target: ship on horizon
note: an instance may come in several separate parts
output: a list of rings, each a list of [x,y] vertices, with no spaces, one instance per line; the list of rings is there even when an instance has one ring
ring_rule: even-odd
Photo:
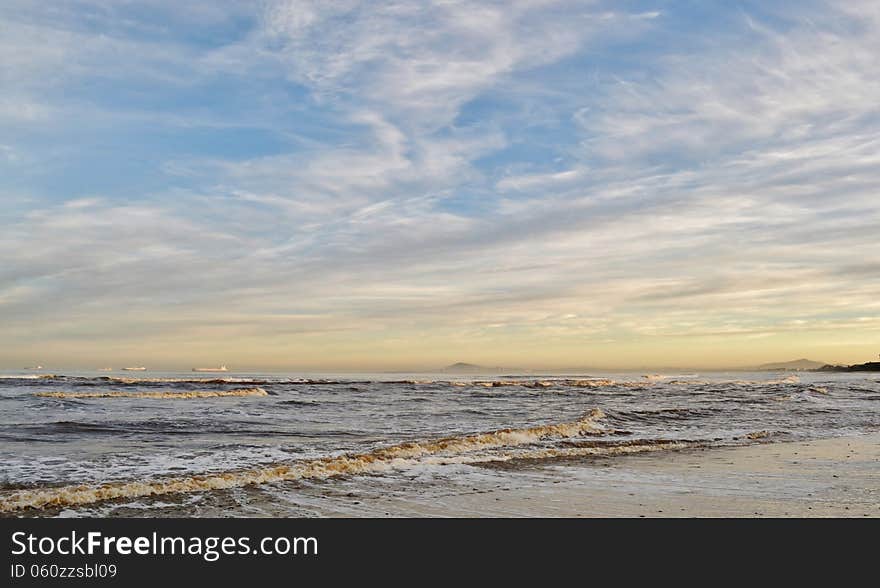
[[[125,367],[121,369],[124,371],[145,371],[147,367],[140,366],[138,367]]]
[[[210,367],[192,368],[192,372],[224,372],[228,371],[227,365],[222,365],[218,367]]]
[[[24,369],[29,370],[42,370],[44,366],[40,365],[35,365],[37,366],[29,366],[24,368]]]

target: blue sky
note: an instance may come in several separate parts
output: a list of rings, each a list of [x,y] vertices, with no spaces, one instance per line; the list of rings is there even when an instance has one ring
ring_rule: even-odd
[[[7,2],[0,8],[0,202],[0,364],[43,363],[84,366],[137,360],[172,367],[203,361],[258,367],[321,368],[417,368],[464,360],[496,365],[573,366],[737,365],[807,356],[832,362],[873,358],[880,330],[880,198],[878,182],[880,7],[876,2],[515,1],[359,2],[264,1],[260,2]]]

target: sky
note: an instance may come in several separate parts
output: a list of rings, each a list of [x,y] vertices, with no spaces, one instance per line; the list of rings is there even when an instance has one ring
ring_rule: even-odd
[[[33,365],[91,368],[138,364],[167,369],[226,363],[232,369],[429,369],[455,362],[538,368],[728,367],[802,358],[845,364],[873,360],[880,351],[880,7],[877,1],[520,1],[191,1],[3,0],[0,17],[0,368]]]

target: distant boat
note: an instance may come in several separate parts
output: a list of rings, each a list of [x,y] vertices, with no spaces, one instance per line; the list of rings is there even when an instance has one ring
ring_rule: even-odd
[[[109,367],[105,367],[107,368],[100,368],[96,371],[106,372],[113,371],[113,368]]]
[[[193,368],[192,371],[195,372],[224,372],[228,371],[227,365],[223,365],[218,367],[213,367]]]
[[[125,367],[121,369],[124,371],[144,371],[147,369],[144,367]]]
[[[42,370],[44,366],[40,365],[36,365],[38,366],[29,366],[24,368],[24,369],[29,370]]]

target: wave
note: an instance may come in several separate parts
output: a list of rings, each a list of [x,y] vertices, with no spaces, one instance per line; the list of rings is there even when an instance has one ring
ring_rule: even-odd
[[[82,378],[85,380],[123,384],[132,384],[136,385],[147,384],[160,384],[167,383],[190,384],[243,384],[262,385],[274,383],[274,381],[264,379],[242,378],[136,378],[114,377],[106,376],[108,377],[86,378]]]
[[[81,485],[31,490],[20,490],[0,499],[0,512],[6,513],[29,509],[58,508],[90,505],[108,500],[138,498],[163,495],[194,493],[297,480],[318,480],[350,475],[378,473],[422,465],[482,465],[509,462],[521,462],[608,456],[687,449],[708,446],[706,441],[650,439],[639,441],[621,441],[547,448],[496,454],[472,455],[427,455],[420,458],[408,457],[384,458],[370,454],[336,457],[289,465],[271,465],[266,467],[207,475],[176,478],[163,480],[123,482],[96,486]]]
[[[570,443],[562,447],[544,448],[523,451],[473,456],[456,456],[450,457],[432,456],[417,462],[421,464],[435,464],[439,465],[460,464],[473,465],[512,462],[543,461],[551,459],[566,459],[593,456],[614,456],[638,453],[674,450],[708,446],[708,441],[656,439],[601,442]]]
[[[98,392],[40,392],[33,395],[41,397],[73,399],[96,398],[137,398],[166,399],[186,399],[220,397],[268,396],[267,390],[255,386],[254,388],[243,388],[220,391],[191,391],[169,392],[120,392],[116,391]]]
[[[0,375],[0,381],[7,380],[32,380],[51,379],[60,377],[53,374],[29,374],[25,375]]]
[[[801,381],[799,376],[795,375],[791,375],[779,379],[763,381],[747,381],[743,382],[739,381],[733,382],[737,384],[754,385],[764,385],[769,386],[785,384],[799,384]]]
[[[301,378],[258,378],[238,377],[206,378],[169,377],[165,378],[140,378],[109,376],[90,378],[69,378],[75,379],[138,385],[164,383],[193,384],[236,384],[269,385],[273,384],[286,385],[342,385],[365,384],[393,384],[397,383],[418,384],[435,383],[431,381],[423,381],[409,380],[405,381],[365,380],[345,380]]]
[[[795,400],[800,401],[807,401],[818,398],[814,395],[827,396],[830,394],[828,387],[813,385],[806,388],[802,387],[794,392],[777,396],[770,399],[778,402],[782,402]],[[811,397],[810,393],[814,394]]]
[[[277,404],[283,405],[296,406],[316,406],[322,403],[312,400],[307,400],[294,399],[290,400],[281,401]]]
[[[81,385],[121,384],[126,385],[175,384],[204,384],[285,385],[318,385],[395,384],[465,387],[515,387],[546,388],[554,386],[561,386],[593,388],[618,385],[644,385],[652,380],[637,382],[618,381],[602,378],[576,379],[566,378],[477,380],[431,380],[421,379],[399,380],[347,380],[300,378],[280,378],[276,379],[236,377],[208,378],[176,377],[138,377],[104,376],[89,377],[46,374],[0,376],[0,380],[31,380],[54,379]]]
[[[604,428],[596,422],[605,417],[601,410],[593,409],[577,421],[518,429],[504,429],[470,435],[449,437],[425,442],[409,442],[378,449],[365,453],[343,455],[287,464],[275,464],[253,469],[198,476],[89,485],[66,486],[19,491],[0,497],[0,512],[11,512],[24,509],[84,505],[106,500],[225,489],[274,482],[305,479],[321,479],[331,477],[376,472],[417,464],[426,459],[458,460],[475,451],[527,445],[549,438],[569,439],[584,435],[603,434]],[[504,458],[504,456],[467,457],[466,462],[491,461]],[[540,454],[549,456],[563,450],[542,449]]]
[[[384,385],[403,384],[415,386],[436,386],[490,388],[506,387],[545,388],[562,387],[585,388],[601,388],[613,386],[644,389],[659,384],[689,386],[712,385],[769,386],[801,383],[800,378],[796,374],[773,380],[712,380],[692,379],[688,376],[669,376],[657,374],[644,375],[638,380],[616,380],[605,378],[594,378],[549,377],[537,379],[447,380],[413,379],[401,380],[357,380],[335,379],[226,377],[215,378],[171,377],[133,377],[105,376],[89,377],[46,374],[0,376],[0,381],[7,380],[15,381],[54,380],[81,385],[101,385],[105,384],[150,386],[156,384],[176,384],[209,385],[235,384],[256,386],[273,385],[329,385]]]
[[[775,386],[789,384],[800,384],[801,380],[796,374],[773,380],[720,380],[676,379],[683,377],[691,378],[688,376],[679,376],[675,377],[657,374],[642,375],[641,380],[616,380],[605,378],[573,379],[569,378],[561,378],[538,380],[492,380],[458,381],[448,382],[448,384],[459,387],[467,387],[471,386],[491,388],[496,387],[510,387],[515,386],[531,388],[567,387],[582,388],[597,388],[614,387],[647,389],[659,384],[684,386],[727,385],[756,387],[765,386]]]
[[[696,387],[699,386],[728,386],[751,387],[779,386],[789,384],[801,384],[800,376],[795,375],[791,375],[786,377],[770,380],[725,380],[695,379],[671,379],[657,380],[669,385],[686,386]]]
[[[710,417],[719,413],[723,409],[715,408],[703,408],[693,407],[691,408],[667,408],[621,411],[613,415],[613,418],[617,418],[626,421],[636,420],[637,421],[656,421],[658,422],[670,420],[688,420],[701,417]]]
[[[486,388],[505,387],[548,388],[553,386],[572,387],[597,388],[619,385],[623,385],[644,384],[641,382],[618,382],[614,380],[597,378],[595,379],[560,379],[538,380],[491,380],[459,381],[445,382],[439,381],[434,383],[440,384],[444,383],[456,387],[482,387]]]
[[[0,432],[0,439],[8,438],[12,440],[32,439],[42,441],[52,440],[54,435],[74,435],[83,434],[94,435],[131,436],[142,435],[167,437],[172,436],[195,436],[204,435],[213,436],[232,435],[255,436],[266,438],[325,438],[345,436],[358,436],[360,433],[344,430],[323,429],[319,432],[308,432],[286,429],[282,426],[278,427],[268,427],[256,425],[248,420],[237,420],[226,418],[207,420],[203,418],[182,419],[173,417],[166,419],[156,417],[139,420],[119,420],[104,422],[80,420],[66,420],[37,423],[20,423],[4,426]],[[76,439],[70,439],[71,443],[76,443]]]
[[[44,379],[53,380],[80,385],[102,385],[106,384],[139,385],[149,386],[155,384],[226,384],[261,385],[281,384],[286,385],[337,385],[397,383],[422,384],[435,383],[431,381],[412,380],[402,381],[389,381],[381,380],[371,381],[299,378],[241,377],[215,377],[211,378],[185,377],[136,377],[114,376],[72,376],[48,374],[21,375],[0,376],[0,381],[7,380],[37,380]]]

